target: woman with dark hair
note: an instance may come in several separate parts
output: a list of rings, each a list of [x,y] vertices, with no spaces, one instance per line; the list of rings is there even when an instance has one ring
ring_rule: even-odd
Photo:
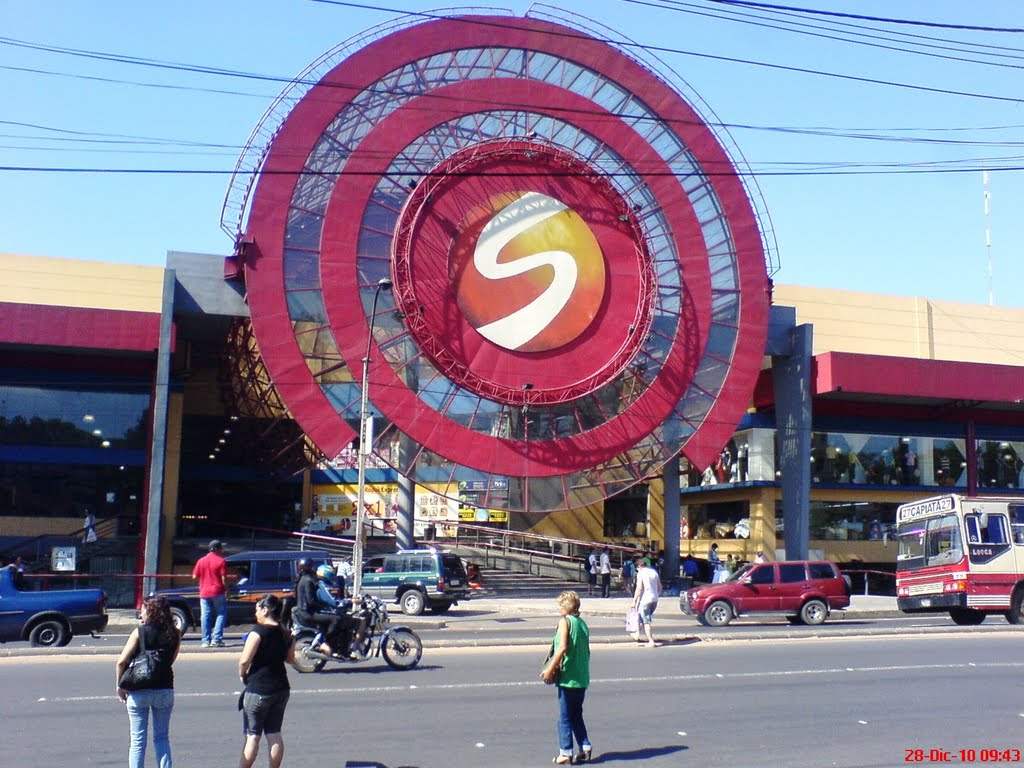
[[[547,663],[540,674],[545,683],[555,684],[558,693],[559,711],[558,727],[559,753],[552,762],[557,765],[588,762],[592,757],[592,748],[583,717],[583,705],[590,678],[589,627],[579,616],[580,598],[575,591],[564,591],[556,600],[561,615]],[[579,753],[574,755],[573,750],[574,738],[580,749]]]
[[[130,726],[129,768],[142,768],[144,764],[149,717],[152,710],[153,730],[153,742],[159,768],[172,768],[172,759],[169,738],[169,725],[174,699],[172,666],[180,650],[180,636],[173,624],[168,603],[164,597],[150,597],[143,602],[140,613],[141,623],[130,635],[115,665],[115,676],[118,698],[126,704]],[[121,676],[132,660],[142,649],[143,643],[146,650],[154,652],[157,660],[154,674],[149,682],[130,691],[120,687]]]
[[[256,624],[248,634],[238,665],[240,678],[245,687],[241,702],[245,739],[238,768],[251,768],[258,755],[261,736],[266,735],[270,768],[279,768],[283,761],[284,745],[282,734],[283,720],[290,692],[285,662],[294,664],[294,638],[280,625],[283,603],[276,595],[268,594],[261,598],[255,605]]]

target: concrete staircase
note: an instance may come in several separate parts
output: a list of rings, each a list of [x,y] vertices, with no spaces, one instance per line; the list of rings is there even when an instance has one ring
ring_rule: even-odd
[[[562,591],[570,589],[578,591],[586,589],[586,584],[545,576],[538,576],[491,568],[481,568],[482,589],[474,591],[484,597],[530,598],[557,597]]]

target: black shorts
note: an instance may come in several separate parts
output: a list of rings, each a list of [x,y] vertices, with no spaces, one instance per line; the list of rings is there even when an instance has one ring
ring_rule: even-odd
[[[276,734],[282,731],[285,710],[289,699],[290,691],[285,690],[271,694],[258,694],[247,691],[243,694],[242,704],[243,718],[243,733],[250,735]]]
[[[588,573],[588,583],[591,585],[597,585],[597,573]]]

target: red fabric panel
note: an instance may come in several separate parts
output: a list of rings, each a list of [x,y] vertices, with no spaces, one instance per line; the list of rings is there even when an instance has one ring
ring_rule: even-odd
[[[156,313],[68,307],[0,302],[0,343],[127,351],[155,351],[159,341],[160,315]]]
[[[850,393],[981,401],[1014,402],[1024,397],[1024,367],[1015,366],[839,353],[834,352],[816,356],[816,373],[813,390],[815,394],[840,391]]]

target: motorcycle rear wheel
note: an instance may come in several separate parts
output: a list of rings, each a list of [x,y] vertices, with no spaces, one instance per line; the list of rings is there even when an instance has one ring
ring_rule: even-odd
[[[314,656],[307,655],[307,652],[312,650],[312,636],[307,636],[298,638],[295,648],[295,658],[294,667],[301,673],[313,673],[320,672],[326,664],[326,659],[318,658]]]
[[[384,639],[382,646],[382,654],[388,665],[396,669],[411,669],[417,665],[422,655],[422,640],[412,631],[403,629],[394,631]]]

